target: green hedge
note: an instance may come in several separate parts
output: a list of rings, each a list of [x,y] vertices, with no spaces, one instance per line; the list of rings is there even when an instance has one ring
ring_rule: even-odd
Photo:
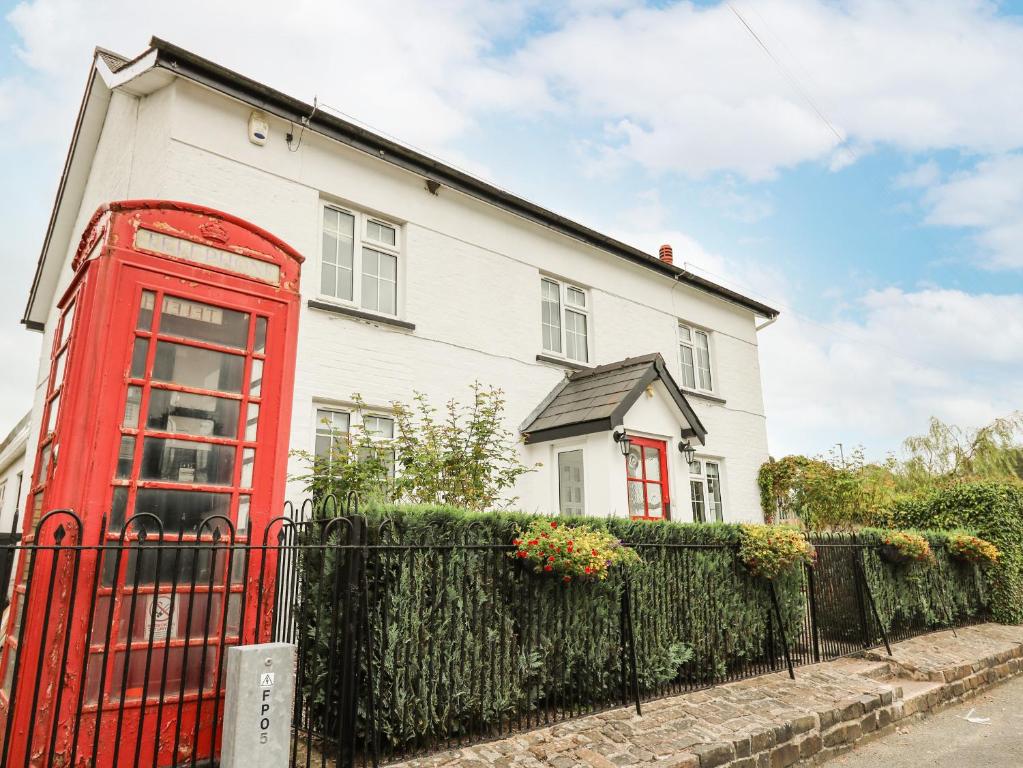
[[[945,531],[913,530],[928,540],[934,557],[934,562],[896,565],[885,562],[880,556],[877,548],[867,549],[864,554],[864,570],[879,614],[890,636],[897,638],[929,629],[941,629],[988,615],[990,599],[984,576],[984,569],[974,564],[963,563],[950,556],[945,545],[948,535]],[[880,546],[887,531],[882,529],[859,529],[855,535],[857,541]]]
[[[622,701],[622,662],[620,628],[623,580],[568,585],[533,574],[493,549],[422,549],[419,544],[507,544],[536,517],[516,512],[473,513],[451,508],[402,506],[367,508],[371,544],[412,545],[403,549],[372,549],[366,579],[369,612],[361,666],[364,679],[372,679],[372,715],[368,699],[360,699],[358,731],[370,732],[367,721],[373,715],[382,742],[400,751],[421,744],[507,729],[513,722],[537,722],[537,714],[550,706],[562,712],[583,712]],[[780,666],[781,656],[777,628],[769,629],[770,597],[765,582],[751,577],[736,557],[740,525],[643,522],[617,518],[558,518],[561,525],[582,524],[603,528],[638,548],[644,563],[629,573],[639,683],[643,697],[706,685]],[[308,553],[303,561],[304,691],[313,730],[336,730],[336,671],[327,660],[340,641],[330,618],[341,601],[336,593],[334,550]],[[978,612],[977,598],[957,598],[958,583],[948,581],[959,565],[920,572],[892,567],[867,554],[866,567],[883,619],[901,626],[948,626],[947,604]],[[797,570],[774,582],[790,643],[804,634],[803,572]],[[851,574],[838,573],[846,592]],[[671,545],[694,545],[680,551]]]
[[[928,496],[903,500],[897,503],[891,514],[892,525],[949,530],[967,528],[997,546],[1003,555],[998,563],[986,570],[993,619],[1005,623],[1023,623],[1023,488],[1015,484],[992,482],[962,483],[938,490]]]

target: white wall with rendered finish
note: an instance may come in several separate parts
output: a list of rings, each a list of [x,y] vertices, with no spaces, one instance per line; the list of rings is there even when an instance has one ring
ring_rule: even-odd
[[[443,187],[436,196],[427,192],[422,178],[307,130],[297,151],[290,151],[283,138],[290,124],[271,118],[269,142],[261,148],[247,141],[248,106],[179,79],[171,85],[140,99],[115,92],[76,229],[76,239],[99,202],[126,197],[182,200],[225,210],[275,233],[305,255],[291,447],[312,449],[315,402],[346,403],[358,392],[371,406],[385,409],[392,400],[408,401],[419,390],[439,406],[452,397],[466,398],[472,380],[503,387],[507,400],[507,427],[513,432],[565,374],[563,367],[541,363],[540,274],[548,273],[589,289],[591,362],[599,364],[659,351],[674,374],[679,375],[677,324],[680,319],[711,330],[716,389],[724,404],[693,396],[690,400],[709,432],[707,455],[723,457],[726,467],[726,519],[761,519],[755,479],[757,468],[768,456],[753,312]],[[413,332],[304,307],[304,300],[317,298],[321,208],[324,201],[340,202],[402,226],[398,317],[417,326]],[[584,438],[588,514],[625,514],[624,463],[608,432]],[[516,488],[517,507],[530,511],[557,511],[556,479],[550,444],[521,448],[525,462],[544,461],[546,469],[524,476]],[[635,428],[677,438],[679,417],[662,403],[667,413],[651,415],[637,403]],[[686,469],[672,448],[672,498],[675,519],[690,520]],[[40,383],[48,366],[49,340],[45,339]],[[38,414],[33,420],[33,445],[38,429]]]

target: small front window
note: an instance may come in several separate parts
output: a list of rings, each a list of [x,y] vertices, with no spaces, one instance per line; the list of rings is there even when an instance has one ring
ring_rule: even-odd
[[[560,282],[550,278],[541,278],[541,300],[542,340],[543,350],[579,362],[589,362],[589,311],[586,290]]]
[[[720,463],[716,461],[707,461],[697,459],[689,464],[691,499],[694,522],[724,522]]]
[[[558,452],[559,508],[562,515],[584,515],[584,482],[583,449]]]
[[[326,205],[323,212],[320,276],[320,294],[330,299],[354,304],[364,309],[389,315],[397,315],[398,289],[399,228],[360,213]]]
[[[341,439],[341,435],[347,434],[350,428],[350,414],[343,411],[317,408],[316,414],[315,456],[322,458],[328,458],[331,454],[336,443]]]

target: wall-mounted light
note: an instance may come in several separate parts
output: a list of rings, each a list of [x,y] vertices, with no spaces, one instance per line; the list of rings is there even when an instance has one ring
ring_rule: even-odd
[[[623,456],[628,456],[631,445],[631,441],[624,428],[620,427],[613,432],[612,436],[614,440],[619,446]]]
[[[688,439],[682,439],[678,445],[678,449],[683,455],[687,464],[691,464],[695,457],[696,450],[691,444]]]

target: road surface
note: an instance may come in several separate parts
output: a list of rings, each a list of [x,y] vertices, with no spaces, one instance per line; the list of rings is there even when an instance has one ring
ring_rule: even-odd
[[[1023,676],[930,717],[902,727],[896,732],[826,763],[837,768],[921,768],[925,766],[948,766],[956,768],[1020,768],[1023,764]],[[974,724],[965,719],[972,708],[974,717],[990,717],[990,724]]]

